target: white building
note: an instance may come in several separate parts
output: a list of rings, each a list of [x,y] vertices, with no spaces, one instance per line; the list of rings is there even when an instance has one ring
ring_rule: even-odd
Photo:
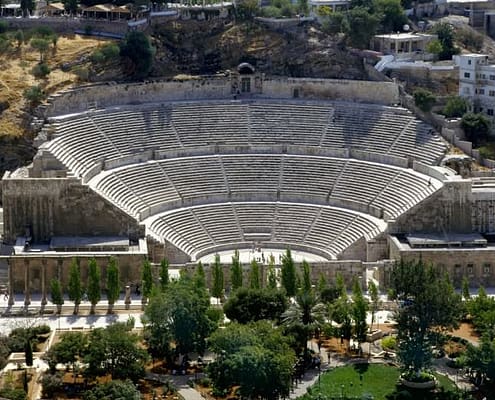
[[[476,112],[482,112],[493,118],[495,110],[495,65],[488,62],[488,56],[483,54],[467,54],[456,57],[459,68],[459,95],[467,100],[470,106],[471,111]]]
[[[310,16],[317,17],[319,14],[319,8],[324,7],[328,7],[333,12],[347,10],[350,4],[350,0],[309,0],[308,4],[310,12]]]

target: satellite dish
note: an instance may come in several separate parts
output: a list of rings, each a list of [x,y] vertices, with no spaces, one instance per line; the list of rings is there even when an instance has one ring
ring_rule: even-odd
[[[404,24],[406,25],[403,25],[403,30],[406,32],[410,30],[410,26],[408,24]]]

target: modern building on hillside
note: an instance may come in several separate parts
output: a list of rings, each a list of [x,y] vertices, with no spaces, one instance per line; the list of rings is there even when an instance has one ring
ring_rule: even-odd
[[[407,32],[406,32],[404,33],[398,33],[375,35],[373,39],[371,48],[376,51],[402,58],[404,57],[408,58],[420,54],[425,54],[427,45],[433,40],[437,39],[437,35]]]
[[[476,112],[482,112],[493,118],[495,110],[495,64],[490,64],[488,60],[488,56],[483,54],[467,54],[458,56],[457,61],[459,65],[459,95],[468,101],[471,111]]]

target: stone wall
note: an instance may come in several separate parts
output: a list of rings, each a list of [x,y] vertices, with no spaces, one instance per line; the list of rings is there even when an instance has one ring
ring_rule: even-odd
[[[138,225],[136,221],[98,195],[87,186],[81,184],[80,180],[75,178],[59,179],[11,179],[6,178],[2,179],[2,201],[4,208],[4,239],[8,242],[12,242],[20,235],[24,235],[26,226],[30,227],[34,242],[46,242],[54,235],[65,236],[77,235],[127,236],[138,238],[144,236],[144,227]]]
[[[472,224],[471,211],[473,204],[473,199],[471,189],[471,180],[460,180],[445,181],[442,188],[395,220],[389,223],[389,233],[440,232],[472,232]]]
[[[398,85],[392,82],[355,81],[331,79],[333,80],[305,78],[288,78],[266,77],[263,82],[263,95],[267,97],[276,98],[288,98],[297,97],[309,99],[337,100],[363,102],[390,105],[399,103],[399,92]]]
[[[43,108],[43,113],[47,117],[85,111],[94,108],[104,108],[118,105],[179,100],[226,99],[231,98],[233,89],[237,84],[237,76],[230,77],[219,76],[217,77],[201,77],[182,80],[155,81],[143,83],[130,83],[126,84],[108,83],[96,85],[90,85],[59,93],[49,98],[49,106]],[[256,96],[261,97],[287,99],[293,98],[296,92],[298,97],[308,99],[339,100],[378,103],[383,104],[397,104],[399,100],[398,84],[389,82],[355,81],[324,79],[288,78],[262,78],[257,76],[262,87],[258,88]]]
[[[390,237],[389,241],[390,249],[390,258],[396,259],[413,260],[417,260],[420,258],[427,263],[431,263],[444,272],[446,272],[453,281],[456,287],[461,287],[463,278],[467,278],[471,287],[478,287],[482,285],[486,287],[493,287],[495,284],[495,263],[491,260],[495,259],[495,247],[481,248],[461,248],[419,249],[401,249],[396,237]],[[385,284],[389,283],[390,267],[384,269],[384,275],[382,279]]]

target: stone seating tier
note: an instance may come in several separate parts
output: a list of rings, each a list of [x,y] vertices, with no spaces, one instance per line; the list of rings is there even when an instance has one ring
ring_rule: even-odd
[[[216,251],[226,245],[231,248],[253,247],[253,238],[264,238],[263,243],[258,243],[263,247],[304,249],[332,260],[362,237],[369,238],[383,231],[385,227],[383,221],[351,211],[334,207],[276,202],[272,203],[248,202],[250,203],[234,203],[214,204],[174,210],[151,218],[145,222],[149,232],[161,240],[167,240],[191,256],[193,260]]]
[[[300,103],[296,101],[274,102],[260,100],[253,102],[214,102],[180,103],[92,112],[54,121],[52,139],[46,144],[49,151],[78,176],[85,176],[92,167],[103,161],[111,161],[148,151],[184,149],[219,144],[246,146],[293,144],[303,149],[307,147],[330,148],[352,148],[376,153],[417,159],[434,165],[445,152],[446,146],[430,127],[414,118],[411,114],[403,109],[376,105],[335,102],[320,102],[313,104]]]

